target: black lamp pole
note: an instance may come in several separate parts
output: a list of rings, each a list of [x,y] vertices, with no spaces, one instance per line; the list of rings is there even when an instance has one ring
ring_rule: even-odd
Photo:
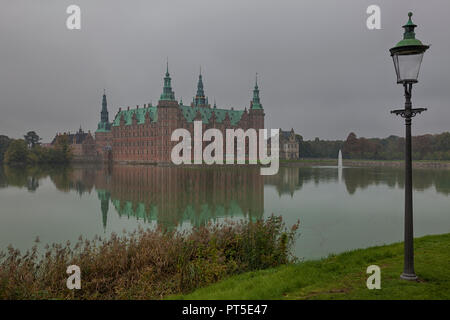
[[[412,118],[416,115],[428,109],[424,108],[412,108],[411,97],[413,83],[417,83],[417,79],[424,52],[430,47],[423,44],[415,38],[414,28],[417,26],[411,22],[412,13],[408,13],[409,21],[402,27],[405,28],[404,39],[399,42],[395,47],[390,49],[397,75],[397,83],[401,83],[404,87],[405,103],[404,109],[390,111],[394,114],[399,115],[405,119],[405,206],[404,229],[404,270],[400,278],[407,280],[416,280],[417,278],[414,270],[413,223],[413,207],[412,184],[412,157],[411,128]]]
[[[390,111],[393,113],[402,116],[405,120],[405,206],[404,229],[404,271],[400,278],[407,280],[417,280],[414,270],[413,226],[413,206],[412,183],[412,143],[411,130],[412,118],[417,114],[427,110],[424,108],[412,108],[411,97],[412,83],[404,83],[405,97],[405,109]]]

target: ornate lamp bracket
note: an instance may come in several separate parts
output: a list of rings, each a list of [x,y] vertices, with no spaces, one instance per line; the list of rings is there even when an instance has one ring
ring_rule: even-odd
[[[426,109],[428,108],[415,108],[413,109],[399,109],[391,111],[391,114],[399,115],[403,118],[412,118],[421,113],[428,110]]]

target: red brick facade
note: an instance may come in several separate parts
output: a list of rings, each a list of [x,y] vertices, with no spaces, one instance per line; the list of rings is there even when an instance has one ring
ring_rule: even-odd
[[[194,135],[194,123],[186,121],[176,101],[160,101],[157,107],[158,121],[153,122],[147,117],[144,123],[138,124],[135,118],[131,125],[126,125],[124,120],[122,119],[119,126],[113,126],[109,137],[105,137],[106,133],[102,133],[99,137],[98,146],[103,148],[106,141],[111,141],[112,151],[112,160],[117,161],[158,162],[171,162],[171,150],[178,142],[171,141],[172,132],[176,129],[183,128],[190,132],[193,139]],[[262,110],[245,110],[240,121],[235,125],[231,125],[229,120],[225,119],[222,123],[217,123],[214,118],[208,124],[202,123],[203,132],[210,128],[216,128],[220,130],[225,138],[225,130],[230,128],[234,129],[239,128],[246,130],[250,128],[259,129],[264,128],[264,114]]]

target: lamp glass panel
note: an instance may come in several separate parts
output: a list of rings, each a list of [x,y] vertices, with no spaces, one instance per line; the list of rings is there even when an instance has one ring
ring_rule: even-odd
[[[397,76],[397,82],[401,82],[410,81],[416,82],[419,74],[421,64],[423,57],[423,52],[418,54],[410,54],[408,55],[394,54],[393,57],[394,64]]]

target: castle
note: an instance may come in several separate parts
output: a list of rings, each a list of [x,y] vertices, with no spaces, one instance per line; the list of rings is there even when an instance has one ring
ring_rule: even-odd
[[[120,108],[115,116],[113,121],[109,123],[109,116],[105,91],[103,96],[100,120],[95,134],[96,154],[105,161],[143,163],[171,163],[171,150],[179,142],[171,140],[171,134],[175,129],[182,128],[188,130],[193,136],[194,126],[194,121],[202,121],[203,131],[212,128],[218,129],[223,133],[228,129],[240,128],[244,130],[251,128],[257,129],[264,129],[264,111],[260,101],[258,84],[256,79],[252,98],[249,109],[239,110],[217,108],[216,103],[211,107],[205,95],[201,71],[197,85],[197,92],[190,105],[184,105],[181,99],[178,103],[172,88],[168,65],[167,66],[164,80],[163,91],[157,105],[147,104],[133,108]]]

